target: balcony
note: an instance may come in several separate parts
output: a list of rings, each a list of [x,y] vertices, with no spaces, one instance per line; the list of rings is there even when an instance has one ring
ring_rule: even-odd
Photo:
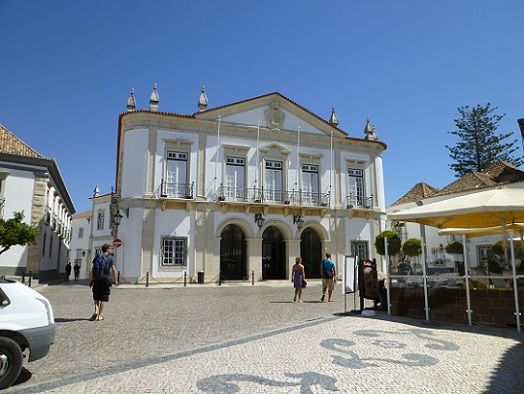
[[[346,198],[346,205],[347,209],[355,209],[353,208],[362,209],[372,209],[373,207],[374,199],[373,195],[367,196],[360,194],[350,193]]]
[[[160,190],[160,197],[167,198],[176,198],[189,199],[193,199],[194,182],[189,183],[169,183],[162,180]]]
[[[238,188],[221,185],[217,190],[216,195],[216,200],[221,201],[255,203],[262,203],[292,205],[329,206],[329,193],[318,193],[293,190],[292,191],[261,188]]]

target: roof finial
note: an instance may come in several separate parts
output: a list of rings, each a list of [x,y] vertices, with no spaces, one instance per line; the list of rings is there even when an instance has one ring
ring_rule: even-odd
[[[152,111],[158,111],[159,96],[157,88],[157,83],[154,83],[153,88],[153,90],[150,97],[149,106],[149,110]]]
[[[208,104],[208,100],[207,96],[205,92],[205,87],[206,86],[202,85],[199,98],[198,105],[199,111],[203,111],[207,108]]]
[[[370,140],[378,140],[378,136],[376,132],[376,130],[374,126],[371,122],[369,118],[367,118],[365,127],[364,131],[365,137],[365,139]]]
[[[340,123],[340,121],[337,115],[334,107],[332,107],[331,115],[329,121],[330,124],[335,127],[339,127],[338,126]]]
[[[100,190],[98,185],[97,183],[93,191],[93,197],[98,197],[100,194]]]
[[[135,91],[133,87],[130,92],[130,94],[127,101],[127,110],[130,111],[135,110],[136,108],[136,106]]]

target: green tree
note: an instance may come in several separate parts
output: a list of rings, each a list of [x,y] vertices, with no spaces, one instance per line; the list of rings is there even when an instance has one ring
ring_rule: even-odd
[[[452,241],[448,243],[445,248],[446,252],[450,254],[463,254],[463,245],[461,242],[457,241]]]
[[[407,240],[406,240],[402,246],[402,250],[405,255],[408,256],[412,257],[420,255],[422,253],[421,240],[415,238],[411,238]]]
[[[378,234],[375,239],[375,246],[377,253],[381,255],[385,255],[385,245],[384,238],[388,238],[388,255],[394,255],[398,254],[401,248],[401,241],[399,237],[394,231],[387,230]]]
[[[460,116],[453,120],[457,129],[448,133],[458,137],[458,142],[454,147],[444,146],[450,151],[449,155],[454,162],[448,166],[454,171],[456,176],[459,177],[473,171],[480,171],[497,161],[502,160],[512,164],[517,167],[523,163],[522,159],[513,156],[514,152],[519,149],[518,144],[516,139],[510,142],[504,142],[514,133],[496,134],[500,122],[505,115],[496,114],[497,107],[492,107],[489,102],[484,106],[478,105],[472,108],[465,106],[457,108]]]
[[[0,254],[1,254],[8,250],[13,246],[18,245],[35,244],[38,233],[38,229],[23,222],[24,216],[23,211],[21,212],[14,212],[14,217],[8,220],[0,219]]]

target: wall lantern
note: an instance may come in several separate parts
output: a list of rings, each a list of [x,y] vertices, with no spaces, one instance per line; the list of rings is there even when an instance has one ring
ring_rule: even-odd
[[[301,229],[304,223],[304,220],[302,216],[300,215],[294,215],[293,218],[293,223],[296,224],[297,228],[300,229]]]
[[[256,224],[257,224],[259,228],[263,228],[262,227],[264,223],[265,219],[262,215],[261,213],[255,213],[254,220]]]
[[[129,208],[119,208],[113,216],[113,222],[115,226],[119,226],[123,217],[123,215],[119,212],[122,211],[123,211],[127,219],[128,217],[129,219]]]

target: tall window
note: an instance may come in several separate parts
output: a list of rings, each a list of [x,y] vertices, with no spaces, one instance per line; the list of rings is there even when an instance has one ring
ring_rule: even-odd
[[[104,228],[105,210],[103,209],[99,209],[97,213],[97,230],[103,230]]]
[[[485,273],[487,269],[488,265],[488,254],[491,249],[491,245],[483,245],[481,246],[477,246],[477,270],[479,270],[481,275]]]
[[[358,169],[354,169],[348,168],[348,205],[359,206],[363,206],[365,201],[364,200],[364,186],[363,171]]]
[[[164,194],[173,197],[184,197],[188,194],[187,185],[187,167],[188,153],[183,152],[167,151],[165,187]]]
[[[268,160],[265,164],[265,178],[266,198],[271,201],[282,201],[283,194],[282,161],[276,161]]]
[[[360,241],[354,240],[356,241],[351,241],[351,254],[359,257],[359,259],[369,259],[368,242],[366,241]]]
[[[232,200],[242,200],[244,197],[244,187],[245,183],[244,179],[245,169],[245,158],[230,157],[226,157],[226,183],[225,198]]]
[[[317,165],[307,164],[302,164],[302,201],[314,204],[319,204],[319,188],[318,167]]]
[[[81,226],[78,230],[78,239],[83,239],[84,233],[84,228],[82,227]]]
[[[162,243],[162,247],[161,266],[186,266],[187,246],[187,238],[169,238],[163,238]]]
[[[48,256],[51,257],[52,255],[53,240],[53,236],[51,234],[49,242],[49,252]]]

